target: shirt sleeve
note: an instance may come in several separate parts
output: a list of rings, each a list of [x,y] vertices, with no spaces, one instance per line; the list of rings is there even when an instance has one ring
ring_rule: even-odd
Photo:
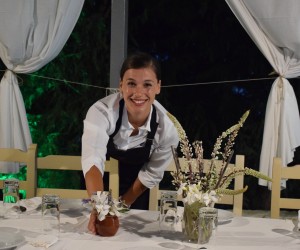
[[[95,165],[99,169],[103,176],[104,172],[104,166],[106,159],[107,145],[109,138],[109,133],[111,126],[110,118],[104,104],[103,108],[100,102],[96,103],[98,104],[92,106],[89,110],[84,121],[84,126],[82,138],[82,168],[84,175],[88,172],[91,167]]]
[[[142,184],[150,189],[158,185],[163,178],[165,169],[167,168],[173,158],[171,146],[177,148],[179,141],[178,134],[176,128],[171,121],[162,128],[158,128],[157,135],[159,137],[158,142],[151,154],[149,162],[145,164],[139,173],[138,177]]]

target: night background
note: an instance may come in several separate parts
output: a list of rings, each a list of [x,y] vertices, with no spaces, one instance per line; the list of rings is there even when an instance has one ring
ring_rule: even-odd
[[[246,166],[258,170],[264,123],[266,103],[271,87],[276,75],[270,75],[273,69],[240,24],[224,0],[191,0],[187,1],[173,0],[128,0],[128,53],[137,50],[145,51],[153,55],[160,61],[162,68],[162,90],[157,99],[180,121],[190,141],[203,140],[205,158],[209,158],[217,137],[230,126],[236,123],[246,110],[250,110],[250,114],[236,141],[235,153],[245,155]],[[105,87],[109,87],[111,0],[85,0],[81,15],[70,37],[58,57],[37,72],[30,74],[19,75],[20,87],[24,99],[33,142],[38,144],[38,156],[52,154],[80,155],[83,123],[88,108],[95,102],[107,94]],[[245,185],[250,186],[244,196],[244,209],[270,209],[270,192],[264,187],[258,186],[256,178],[245,176]],[[66,179],[74,186],[82,184],[81,172],[71,175],[55,176],[59,185],[64,185]],[[39,174],[39,186],[49,185],[48,181],[54,178],[54,173],[44,172]],[[284,192],[286,196],[295,195],[300,186],[288,181],[288,187]],[[299,97],[299,79],[289,79],[298,99]],[[2,63],[0,70],[6,70]],[[294,161],[297,162],[298,152]]]

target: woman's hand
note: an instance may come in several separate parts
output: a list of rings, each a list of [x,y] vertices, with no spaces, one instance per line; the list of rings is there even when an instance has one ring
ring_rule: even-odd
[[[96,224],[97,216],[97,212],[93,210],[90,215],[90,217],[88,225],[88,229],[90,232],[91,233],[95,235],[96,235]]]
[[[92,166],[85,176],[85,180],[87,191],[90,198],[95,192],[104,190],[103,189],[103,182],[102,175],[100,171],[96,166]],[[92,234],[96,234],[96,225],[95,227],[97,216],[97,212],[93,210],[91,213],[90,218],[88,225],[88,229]]]

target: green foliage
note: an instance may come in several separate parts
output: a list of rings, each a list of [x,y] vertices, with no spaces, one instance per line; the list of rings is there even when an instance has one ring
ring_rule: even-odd
[[[14,174],[10,173],[8,174],[4,174],[0,173],[0,180],[10,179],[11,178],[15,178],[19,180],[26,180],[26,176],[27,170],[26,166],[22,166],[24,167],[21,167],[19,172]]]
[[[64,170],[66,171],[58,170],[38,170],[38,184],[37,182],[38,187],[45,188],[45,187],[50,188],[55,188],[76,189],[81,189],[83,188],[82,181],[83,179],[82,172],[76,171]]]

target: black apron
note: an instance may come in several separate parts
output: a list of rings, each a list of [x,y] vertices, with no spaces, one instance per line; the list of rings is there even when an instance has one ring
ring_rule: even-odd
[[[116,127],[114,132],[110,137],[107,146],[107,156],[115,158],[119,161],[119,194],[123,195],[135,181],[137,177],[139,172],[145,163],[149,161],[150,152],[153,139],[157,129],[158,124],[156,121],[156,110],[154,106],[152,106],[153,108],[150,124],[151,131],[148,133],[144,147],[133,148],[126,150],[120,150],[116,148],[113,142],[113,138],[117,133],[121,127],[122,119],[124,105],[124,101],[125,100],[121,99],[119,105],[119,117],[116,123]],[[148,210],[149,204],[149,189],[147,189],[142,195],[137,198],[135,202],[131,206],[131,208],[136,209],[141,209]]]

